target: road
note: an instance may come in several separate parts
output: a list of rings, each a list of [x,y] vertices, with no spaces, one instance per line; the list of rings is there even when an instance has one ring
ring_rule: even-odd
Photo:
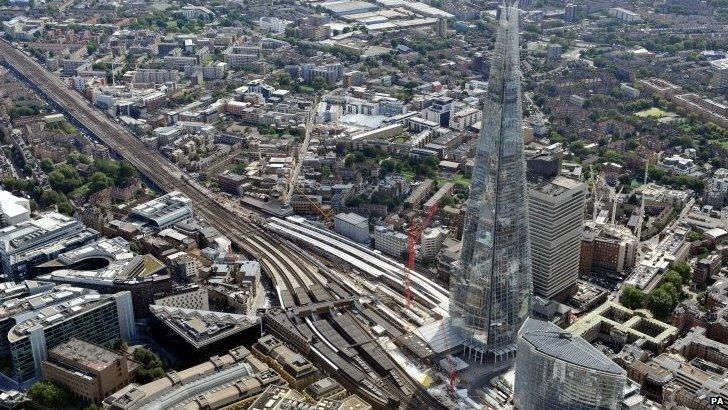
[[[0,59],[19,76],[74,122],[77,126],[104,143],[114,152],[127,160],[155,185],[166,192],[179,191],[190,199],[197,215],[205,219],[245,252],[259,260],[264,271],[273,281],[279,301],[284,308],[306,305],[316,302],[330,302],[336,300],[327,286],[330,281],[340,281],[336,274],[322,278],[314,262],[314,257],[264,228],[259,217],[238,207],[234,203],[214,194],[186,175],[155,150],[146,146],[126,129],[98,110],[80,95],[22,51],[14,48],[4,40],[0,40]],[[430,396],[425,391],[416,391],[411,403],[425,403],[424,407],[433,408],[437,407]],[[378,374],[377,382],[390,394],[403,395],[387,376]],[[398,369],[399,380],[406,380],[407,375]]]
[[[270,275],[279,292],[291,288],[302,287],[302,278],[312,274],[310,266],[302,261],[306,259],[296,251],[289,250],[283,240],[266,234],[261,226],[243,217],[245,211],[234,208],[230,202],[224,202],[184,176],[183,172],[156,151],[146,146],[130,132],[91,105],[87,100],[70,88],[57,77],[38,64],[33,58],[4,40],[0,40],[0,55],[9,67],[70,118],[77,125],[107,145],[113,152],[126,159],[163,192],[179,191],[189,197],[196,213],[231,239],[235,245],[248,254],[258,257],[264,270]]]
[[[288,185],[286,188],[285,196],[281,199],[285,205],[289,205],[295,189],[303,162],[308,151],[314,123],[316,110],[319,100],[318,95],[314,100],[312,107],[308,113],[305,128],[305,134],[303,142],[299,149],[299,153],[288,181]]]

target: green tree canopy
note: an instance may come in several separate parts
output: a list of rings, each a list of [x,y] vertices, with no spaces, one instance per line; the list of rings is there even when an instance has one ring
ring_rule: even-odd
[[[646,302],[647,307],[650,309],[655,316],[661,319],[666,318],[672,311],[674,307],[674,301],[671,295],[664,289],[661,287],[647,295]]]
[[[640,290],[632,285],[627,285],[622,291],[619,299],[621,304],[628,308],[633,309],[638,309],[644,307],[645,297],[646,297],[645,293]]]
[[[72,398],[69,392],[61,387],[50,381],[41,381],[33,384],[28,391],[29,398],[34,402],[48,408],[67,408],[72,400]]]

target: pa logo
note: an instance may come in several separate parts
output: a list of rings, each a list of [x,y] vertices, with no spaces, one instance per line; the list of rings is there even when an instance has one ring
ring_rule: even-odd
[[[709,403],[712,405],[723,405],[724,403],[724,399],[721,397],[710,397],[709,399]]]

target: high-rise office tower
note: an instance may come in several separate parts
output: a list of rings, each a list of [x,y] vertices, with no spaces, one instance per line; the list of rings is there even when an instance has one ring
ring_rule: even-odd
[[[572,3],[565,6],[564,17],[565,22],[575,22],[577,19],[577,5]]]
[[[578,280],[581,242],[582,238],[584,203],[587,188],[582,182],[562,176],[558,177],[531,187],[529,191],[529,220],[534,292],[539,295],[550,298],[568,294],[575,286]]]
[[[521,92],[519,62],[518,10],[515,5],[503,6],[494,53],[491,62],[488,90],[483,110],[482,130],[477,143],[475,163],[466,214],[459,267],[451,278],[450,316],[453,325],[465,330],[471,337],[467,345],[498,359],[514,353],[518,330],[531,312],[532,286],[527,212],[526,179],[522,131]]]
[[[627,376],[625,371],[585,340],[568,332],[549,322],[528,319],[520,330],[517,344],[518,348],[515,372],[514,401],[515,407],[520,410],[618,409],[623,398]]]

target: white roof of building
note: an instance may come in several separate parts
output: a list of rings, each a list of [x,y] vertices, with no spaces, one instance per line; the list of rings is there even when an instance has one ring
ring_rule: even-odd
[[[30,212],[30,207],[28,199],[18,197],[7,191],[0,191],[0,210],[6,217],[11,218]]]

